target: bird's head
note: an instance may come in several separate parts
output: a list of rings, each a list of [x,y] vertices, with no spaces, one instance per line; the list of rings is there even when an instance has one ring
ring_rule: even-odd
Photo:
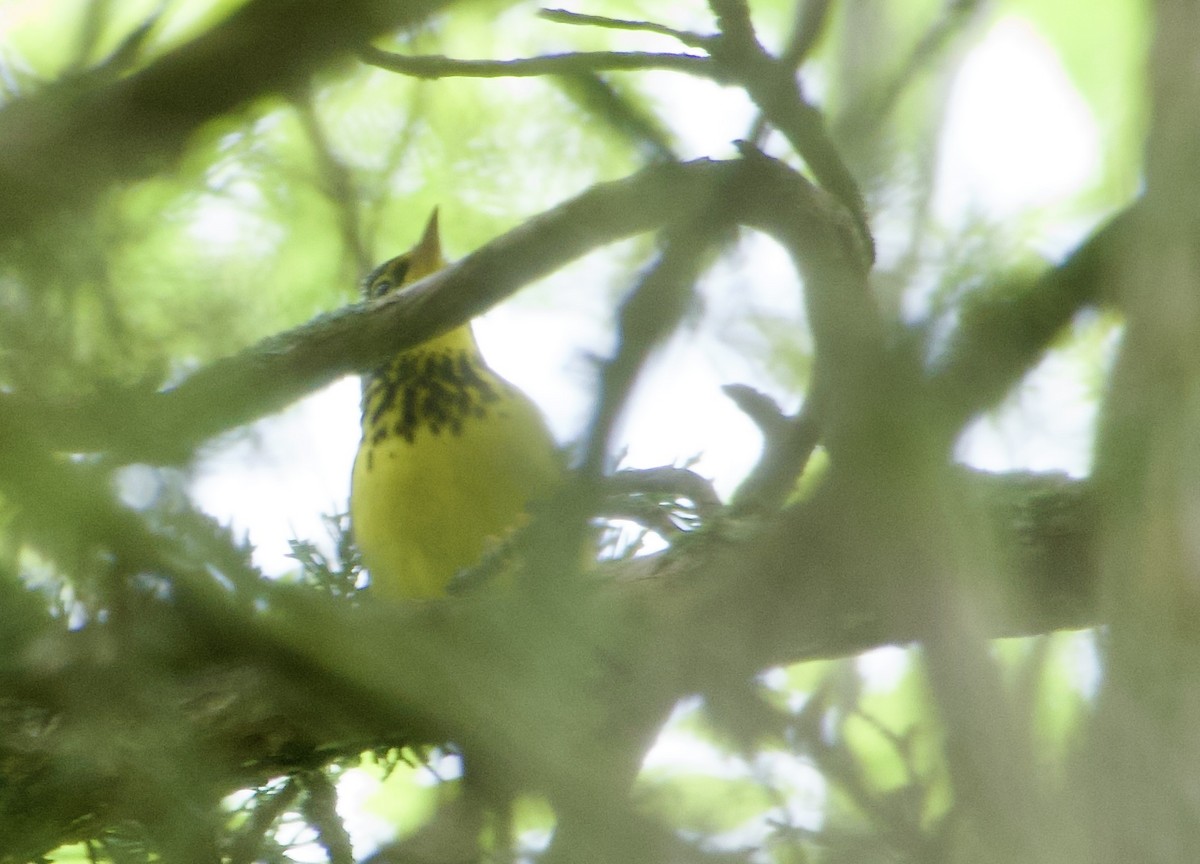
[[[436,207],[431,214],[421,238],[415,246],[406,252],[383,263],[368,275],[364,282],[364,293],[367,299],[374,300],[400,289],[442,269],[447,263],[442,256],[438,224],[438,212]]]

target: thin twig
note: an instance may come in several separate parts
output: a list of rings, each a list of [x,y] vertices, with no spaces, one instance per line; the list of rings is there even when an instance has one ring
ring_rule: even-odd
[[[671,37],[690,47],[703,48],[712,36],[674,29],[654,22],[631,20],[576,13],[561,9],[546,9],[539,11],[538,16],[556,23],[633,31],[650,32]]]
[[[599,514],[610,519],[626,519],[653,530],[665,537],[696,528],[720,510],[721,502],[710,481],[686,468],[661,466],[648,469],[624,469],[604,478],[602,491],[604,498]]]
[[[666,69],[723,81],[723,73],[710,58],[697,55],[663,52],[572,52],[509,60],[465,60],[436,55],[400,55],[368,46],[359,52],[364,63],[390,71],[427,79],[451,77],[525,77],[574,74],[585,72]]]
[[[777,508],[787,500],[820,439],[820,424],[816,398],[811,394],[795,417],[785,416],[771,399],[750,387],[735,384],[724,387],[724,391],[758,427],[763,436],[763,452],[758,462],[739,487],[731,505],[734,514],[768,512]]]
[[[604,470],[615,425],[640,371],[650,355],[675,328],[687,308],[695,283],[707,258],[706,253],[726,226],[721,215],[719,186],[711,191],[711,204],[692,211],[703,215],[671,230],[657,259],[623,303],[618,315],[619,344],[616,352],[604,365],[601,372],[600,399],[585,437],[581,470],[583,477],[598,480]]]
[[[261,859],[265,838],[281,815],[298,799],[301,789],[295,779],[289,779],[278,789],[271,792],[261,791],[255,796],[259,803],[251,810],[247,822],[234,838],[228,853],[229,864],[244,864]]]

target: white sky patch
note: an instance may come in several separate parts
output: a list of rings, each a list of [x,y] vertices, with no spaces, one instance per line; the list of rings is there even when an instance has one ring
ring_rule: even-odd
[[[1084,699],[1093,702],[1098,695],[1103,678],[1103,668],[1095,631],[1083,631],[1069,635],[1068,650],[1068,661],[1071,665],[1071,679]]]
[[[747,133],[758,111],[742,89],[733,87],[723,87],[711,81],[694,78],[673,71],[646,71],[644,78],[646,92],[653,93],[655,103],[660,115],[666,117],[673,132],[678,153],[681,159],[709,158],[729,158],[737,154],[732,142]]]
[[[1000,20],[964,62],[950,95],[946,122],[943,130],[934,201],[935,212],[945,224],[958,224],[967,214],[982,213],[995,222],[1060,201],[1084,189],[1094,179],[1100,166],[1100,136],[1094,117],[1049,46],[1032,25],[1022,19],[1010,17]]]
[[[765,785],[785,792],[785,804],[781,807],[766,811],[758,824],[765,840],[766,833],[775,827],[772,822],[813,830],[819,829],[825,817],[828,786],[825,779],[818,769],[806,758],[782,751],[765,750],[756,755],[755,774]]]
[[[373,797],[378,795],[383,784],[379,771],[366,768],[352,768],[345,771],[337,780],[337,812],[351,838],[356,859],[361,860],[373,854],[383,845],[393,840],[396,834],[396,825],[374,812],[370,805]]]
[[[1084,477],[1090,472],[1098,406],[1094,394],[1090,393],[1078,360],[1065,351],[1055,350],[1049,353],[1018,387],[999,411],[979,418],[966,428],[957,445],[956,458],[972,467],[993,472],[1020,470],[1037,471],[1063,471],[1075,477]],[[1111,350],[1115,352],[1115,335]]]
[[[683,333],[669,342],[654,359],[630,399],[617,450],[625,450],[625,465],[644,468],[691,462],[691,469],[713,481],[718,494],[726,499],[757,459],[761,448],[761,437],[755,426],[718,388],[726,379],[718,367],[719,359],[708,345],[696,338]]]
[[[867,690],[889,691],[894,689],[911,666],[911,659],[906,648],[898,646],[882,646],[858,656],[855,661],[856,668]]]
[[[232,527],[236,534],[247,533],[255,547],[254,562],[271,576],[295,570],[298,564],[288,557],[290,538],[308,539],[327,549],[328,535],[321,516],[347,510],[350,473],[359,437],[359,384],[356,378],[346,378],[279,413],[255,423],[250,435],[213,449],[202,458],[191,490],[195,499],[205,511]]]
[[[643,772],[652,772],[694,774],[727,779],[741,779],[750,776],[749,768],[743,760],[688,732],[671,728],[669,723],[660,734],[644,758],[642,768]]]
[[[664,730],[672,730],[673,738],[665,741],[665,735],[661,735],[659,739],[645,754],[642,765],[643,770],[652,770],[664,768],[675,764],[680,753],[678,746],[681,742],[690,742],[695,740],[695,736],[690,733],[684,733],[679,728],[680,724],[695,715],[702,705],[701,698],[693,696],[683,699],[676,703],[670,716],[664,726]]]

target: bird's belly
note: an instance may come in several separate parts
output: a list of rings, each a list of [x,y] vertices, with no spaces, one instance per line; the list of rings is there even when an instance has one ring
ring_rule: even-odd
[[[546,493],[555,471],[553,444],[537,417],[537,427],[527,430],[517,417],[497,411],[485,419],[464,424],[457,433],[444,429],[437,434],[421,428],[411,442],[394,435],[374,444],[364,440],[356,457],[351,500],[352,529],[375,588],[393,597],[420,598],[440,596],[455,573],[480,561],[489,538],[500,538],[521,520],[531,496]]]

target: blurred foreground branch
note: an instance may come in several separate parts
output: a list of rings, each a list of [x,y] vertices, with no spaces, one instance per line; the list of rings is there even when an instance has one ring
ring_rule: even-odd
[[[73,825],[130,818],[167,832],[235,788],[380,747],[450,739],[501,767],[511,787],[545,794],[561,814],[618,837],[628,804],[594,807],[600,773],[586,767],[629,761],[623,748],[640,746],[639,720],[688,693],[703,692],[777,664],[854,653],[876,645],[904,642],[923,632],[927,623],[895,610],[879,582],[896,577],[885,566],[904,555],[887,547],[894,527],[866,523],[835,487],[759,527],[719,524],[658,561],[638,559],[621,566],[626,573],[577,597],[570,616],[508,589],[484,590],[443,602],[410,605],[340,603],[310,591],[263,585],[257,605],[223,601],[224,590],[200,573],[179,573],[173,601],[146,597],[128,634],[111,624],[37,633],[0,672],[5,694],[0,740],[5,792],[0,797],[0,847],[24,859],[70,839]],[[1059,476],[966,475],[958,492],[967,508],[977,508],[1003,556],[1007,602],[997,606],[982,638],[1096,623],[1092,506],[1088,487]],[[165,767],[154,787],[119,781],[130,765],[151,758],[156,766],[191,766],[187,784]],[[175,789],[180,800],[164,802],[155,790]],[[123,705],[118,723],[105,705]]]

